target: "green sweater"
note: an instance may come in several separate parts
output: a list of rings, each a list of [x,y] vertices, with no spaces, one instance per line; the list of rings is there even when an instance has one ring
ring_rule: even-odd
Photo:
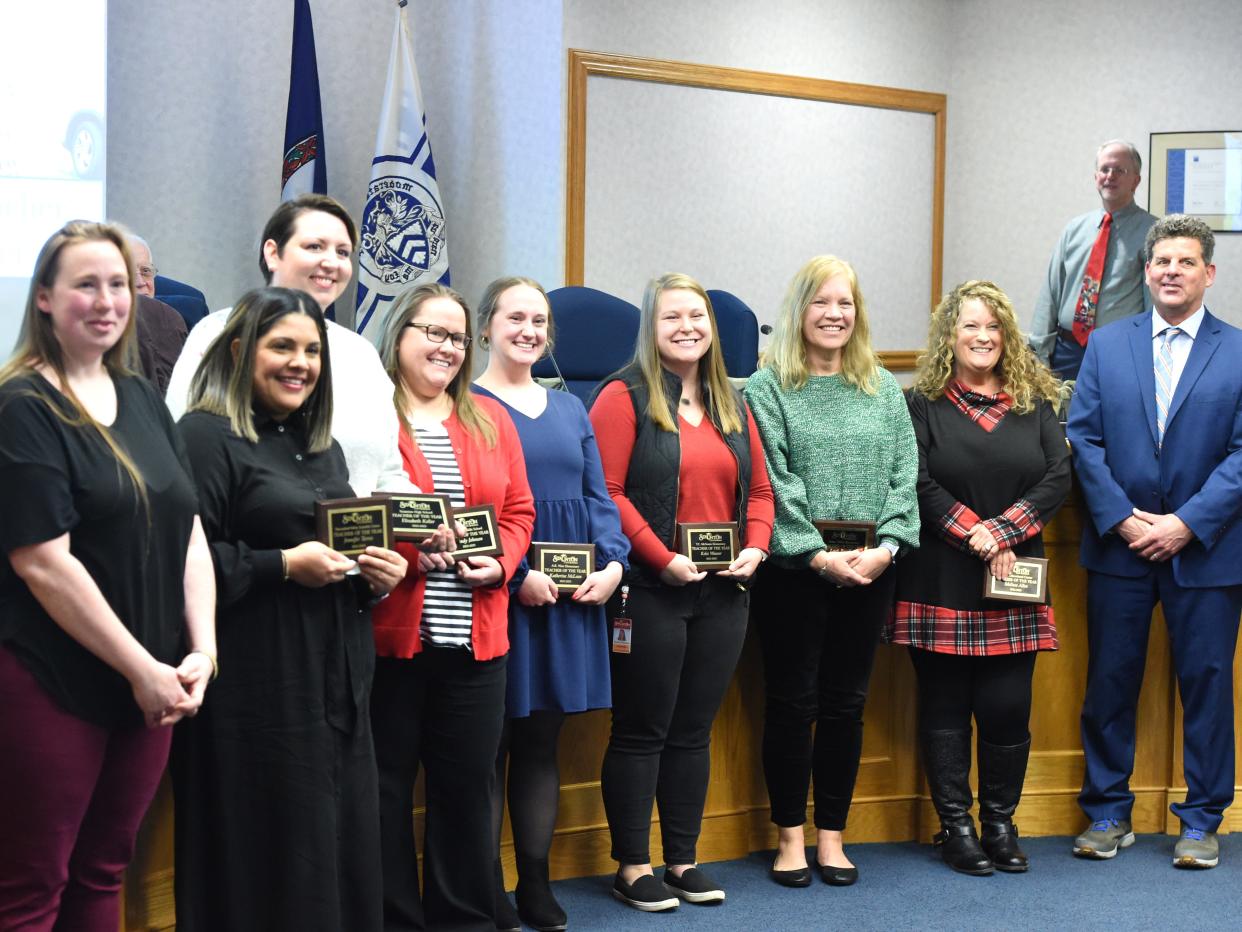
[[[899,385],[889,372],[881,369],[878,390],[873,396],[857,390],[838,376],[811,376],[800,390],[786,392],[771,368],[761,368],[749,378],[744,392],[762,439],[776,507],[770,554],[782,565],[804,567],[822,547],[822,539],[812,520],[876,521],[877,542],[887,540],[905,549],[917,548],[919,539],[919,514],[916,487],[919,455],[908,409]]]

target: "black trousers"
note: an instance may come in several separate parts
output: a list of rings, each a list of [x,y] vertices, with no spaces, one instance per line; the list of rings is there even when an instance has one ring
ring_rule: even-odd
[[[467,649],[427,648],[410,659],[377,659],[371,711],[379,775],[385,930],[465,930],[494,932],[494,844],[490,801],[505,707],[505,657],[478,662]],[[420,898],[412,820],[413,793],[420,762],[425,770],[424,890]]]
[[[1037,653],[1033,652],[991,656],[961,656],[937,653],[911,647],[909,653],[917,677],[920,729],[924,731],[948,730],[969,731],[972,718],[977,722],[979,739],[993,745],[1010,746],[1021,744],[1029,738],[1029,722],[1032,698],[1032,681]]]
[[[896,575],[891,567],[868,586],[835,588],[808,569],[791,570],[768,563],[761,568],[755,588],[755,621],[760,636],[765,672],[765,716],[762,757],[773,822],[780,827],[802,826],[807,821],[806,803],[813,776],[815,828],[838,831],[845,829],[862,750],[863,714],[869,680],[882,627],[892,607]]]
[[[694,864],[710,772],[710,738],[713,721],[739,658],[746,631],[750,595],[728,579],[709,575],[705,580],[684,586],[630,587],[628,614],[632,621],[630,654],[611,654],[613,702],[611,734],[603,765],[601,784],[612,840],[612,857],[622,864],[642,864],[650,862],[649,841],[653,800],[659,804],[664,861],[669,864]],[[610,619],[618,613],[619,597],[609,602]]]

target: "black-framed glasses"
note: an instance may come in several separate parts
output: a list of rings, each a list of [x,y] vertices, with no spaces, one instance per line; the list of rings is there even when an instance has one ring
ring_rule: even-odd
[[[404,326],[417,328],[423,330],[427,339],[432,343],[441,344],[449,339],[455,348],[463,350],[467,348],[472,341],[472,337],[463,332],[451,332],[444,328],[437,325],[415,322],[409,322]]]

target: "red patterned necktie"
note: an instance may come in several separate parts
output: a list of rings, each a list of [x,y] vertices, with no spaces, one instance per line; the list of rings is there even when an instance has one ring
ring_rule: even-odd
[[[1072,334],[1080,346],[1086,346],[1090,332],[1094,329],[1110,232],[1112,219],[1111,213],[1105,212],[1097,237],[1090,252],[1072,324]]]

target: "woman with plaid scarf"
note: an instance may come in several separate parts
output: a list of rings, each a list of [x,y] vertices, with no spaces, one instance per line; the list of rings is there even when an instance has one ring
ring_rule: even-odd
[[[996,870],[1020,872],[1028,868],[1012,818],[1021,794],[1030,746],[1029,719],[1036,652],[1058,648],[1054,617],[1046,596],[1041,603],[997,600],[983,597],[985,573],[1004,580],[1019,558],[1043,557],[1041,531],[1066,498],[1070,487],[1069,451],[1054,409],[1060,385],[1022,339],[1010,299],[992,282],[969,280],[944,297],[933,314],[927,343],[908,402],[919,449],[920,547],[899,568],[896,609],[885,639],[907,645],[918,679],[920,735],[931,795],[943,828],[934,840],[951,869],[981,876]],[[982,844],[970,813],[971,716],[978,722],[979,797]]]

